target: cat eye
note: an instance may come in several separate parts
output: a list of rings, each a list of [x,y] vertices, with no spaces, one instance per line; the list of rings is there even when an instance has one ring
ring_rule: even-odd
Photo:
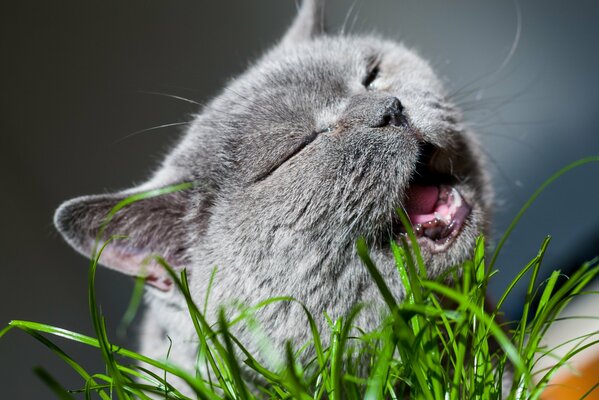
[[[378,64],[375,64],[368,72],[367,74],[362,81],[362,85],[367,89],[372,89],[372,85],[373,83],[377,78],[380,72],[380,68]]]

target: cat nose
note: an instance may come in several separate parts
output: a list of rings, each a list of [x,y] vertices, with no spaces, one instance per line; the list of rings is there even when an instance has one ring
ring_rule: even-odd
[[[400,100],[396,97],[391,97],[384,100],[382,110],[377,122],[372,127],[379,127],[394,126],[398,127],[407,125],[407,119],[404,113],[404,108]]]

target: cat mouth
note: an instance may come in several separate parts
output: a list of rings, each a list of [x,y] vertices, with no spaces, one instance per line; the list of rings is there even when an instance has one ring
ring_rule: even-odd
[[[473,209],[463,197],[457,187],[458,179],[452,174],[451,161],[438,148],[428,144],[422,146],[416,169],[408,187],[402,204],[411,224],[412,229],[416,236],[419,246],[428,248],[433,253],[445,251],[459,235],[464,224]],[[398,219],[393,222],[393,232],[395,237],[406,234],[406,230]],[[450,169],[444,170],[443,165],[449,165]]]

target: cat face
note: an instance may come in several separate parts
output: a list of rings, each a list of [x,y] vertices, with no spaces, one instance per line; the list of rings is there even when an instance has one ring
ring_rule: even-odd
[[[88,255],[104,217],[117,202],[132,194],[183,182],[195,182],[191,189],[140,201],[121,210],[109,224],[105,235],[126,234],[130,239],[117,241],[107,247],[100,262],[132,275],[145,274],[150,285],[170,293],[173,286],[164,271],[154,263],[141,269],[141,262],[151,254],[162,254],[175,268],[187,267],[192,288],[200,299],[213,266],[219,267],[213,297],[215,303],[235,298],[250,302],[280,294],[294,296],[318,311],[343,310],[374,295],[368,287],[368,275],[355,253],[355,241],[364,236],[379,267],[394,266],[389,243],[403,233],[395,211],[401,206],[411,218],[429,272],[434,275],[470,257],[477,236],[486,229],[490,193],[477,145],[461,123],[460,114],[446,98],[441,84],[425,61],[401,45],[375,37],[329,36],[321,31],[321,5],[306,0],[296,20],[283,40],[204,108],[152,178],[142,186],[114,194],[81,197],[64,203],[56,213],[55,224],[71,245]],[[388,276],[399,295],[404,289],[390,271]]]

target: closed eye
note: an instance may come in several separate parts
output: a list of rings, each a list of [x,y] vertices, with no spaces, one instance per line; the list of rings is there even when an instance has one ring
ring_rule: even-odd
[[[377,78],[380,72],[380,69],[379,64],[375,64],[368,72],[367,74],[362,81],[362,85],[367,89],[372,89],[372,85],[373,83]]]
[[[331,131],[329,127],[325,129],[311,132],[308,136],[304,137],[302,141],[288,154],[278,163],[271,168],[266,172],[258,176],[255,181],[256,182],[262,181],[272,174],[277,169],[284,164],[293,157],[300,153],[302,150],[315,140],[322,133]]]

